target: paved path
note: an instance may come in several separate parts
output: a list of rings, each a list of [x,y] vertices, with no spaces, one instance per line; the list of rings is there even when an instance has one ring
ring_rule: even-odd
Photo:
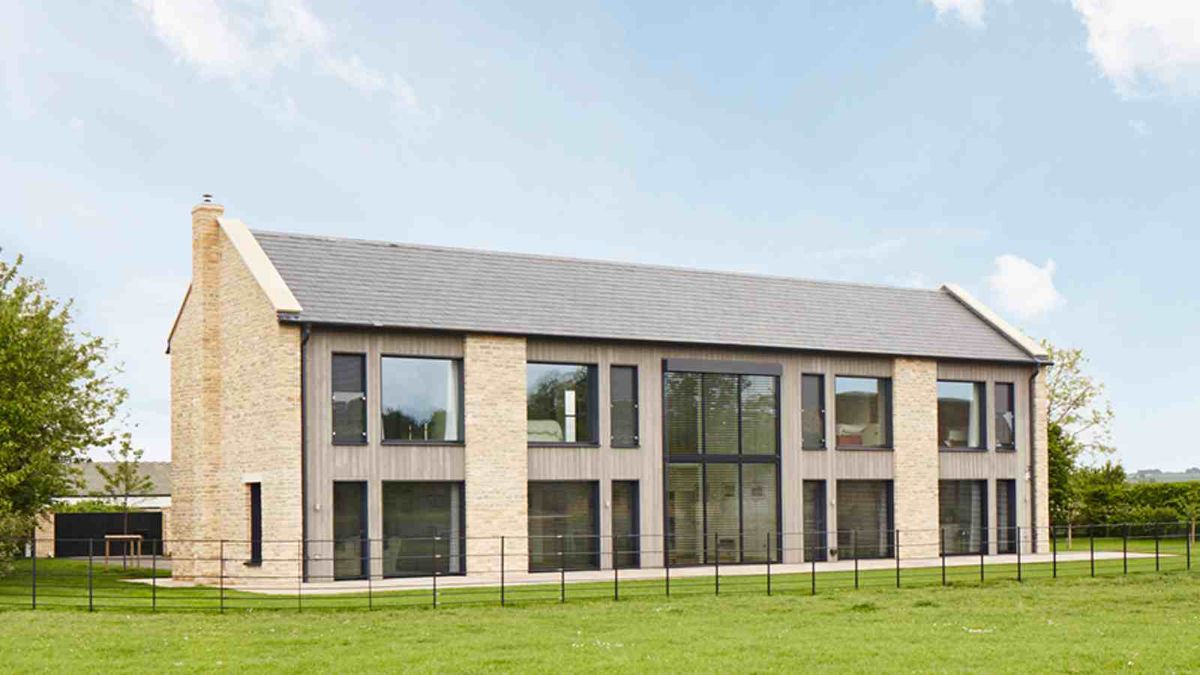
[[[408,578],[304,583],[301,590],[303,595],[332,595],[336,594],[409,590],[430,590],[433,580],[429,577]],[[500,573],[481,573],[437,578],[438,589],[499,587]],[[239,579],[226,579],[227,588],[271,595],[294,595],[298,589],[294,581],[242,583]],[[561,583],[559,572],[532,573],[507,571],[504,578],[505,586]],[[568,571],[564,580],[569,584],[592,583],[612,583],[614,576],[612,569],[604,570]],[[663,580],[666,574],[663,567],[634,569],[618,570],[619,581]],[[768,571],[765,564],[720,565],[721,578],[763,575]],[[674,567],[670,569],[670,579],[713,577],[714,566]],[[814,569],[811,563],[770,564],[771,575],[806,574]],[[853,572],[854,561],[816,562],[816,573]],[[942,558],[900,560],[902,570],[941,568]],[[859,571],[896,569],[896,559],[859,560]],[[944,558],[946,568],[979,567],[980,557],[967,555]],[[1014,555],[986,555],[985,566],[1015,565],[1018,557]],[[1021,554],[1021,564],[1048,564],[1052,562],[1052,554]],[[1058,563],[1085,562],[1089,560],[1089,552],[1058,553]],[[1122,560],[1122,553],[1096,551],[1096,561]],[[159,578],[159,587],[193,587],[192,583]],[[1154,559],[1154,554],[1129,552],[1128,559]],[[150,581],[138,579],[130,582],[146,583]],[[1163,559],[1173,557],[1164,553]]]

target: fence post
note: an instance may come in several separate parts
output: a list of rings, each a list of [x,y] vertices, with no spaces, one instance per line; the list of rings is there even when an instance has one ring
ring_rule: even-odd
[[[36,529],[31,541],[31,609],[37,609],[37,536]]]
[[[1123,534],[1123,574],[1128,575],[1128,544],[1129,528],[1126,524]]]
[[[946,586],[946,565],[944,543],[945,528],[941,527],[939,530],[939,535],[940,539],[939,544],[939,548],[941,572],[941,582],[942,586]]]
[[[1022,567],[1022,554],[1021,529],[1019,525],[1016,528],[1016,536],[1017,564],[1017,582],[1023,582]]]
[[[304,575],[304,567],[306,551],[303,539],[298,542],[298,554],[297,561],[298,565],[297,576],[297,609],[298,613],[302,613],[302,594]]]
[[[857,554],[857,530],[851,530],[851,541],[852,555],[854,563],[854,572],[855,590],[859,589],[859,558]]]
[[[368,591],[367,596],[369,612],[373,610],[373,581],[372,566],[373,561],[372,548],[368,537],[367,566],[367,579]],[[382,563],[383,541],[380,542],[381,558]]]
[[[565,603],[565,572],[563,535],[559,534],[558,537],[558,549],[560,580],[560,603]]]
[[[224,609],[224,548],[225,540],[221,539],[219,545],[219,599],[220,607],[219,611],[223,613]]]
[[[670,568],[669,545],[668,535],[664,527],[663,542],[664,562],[665,584],[665,593],[666,597],[670,597]]]
[[[979,574],[980,580],[980,584],[983,585],[985,581],[985,561],[986,551],[981,548],[979,560],[980,560]]]
[[[1190,533],[1185,533],[1186,564],[1186,568],[1189,572],[1191,569],[1191,559],[1192,539]]]
[[[94,611],[93,573],[94,539],[89,538],[88,543],[88,575],[87,579],[88,583],[88,608],[89,612]]]
[[[505,606],[505,537],[501,535],[500,540],[500,603],[502,607]]]
[[[816,555],[814,554],[810,556],[810,586],[811,584],[810,594],[815,596],[816,590]]]
[[[1091,577],[1095,578],[1095,559],[1094,536],[1094,530],[1089,526],[1089,547],[1090,569]]]
[[[1054,579],[1057,579],[1057,539],[1055,530],[1053,526],[1051,526],[1050,534],[1052,546],[1052,575]]]
[[[766,561],[767,587],[767,595],[772,596],[771,579],[771,571],[772,553],[771,549],[772,543],[772,533],[768,532],[767,535],[767,544],[766,551],[767,557]]]
[[[1155,533],[1155,568],[1156,572],[1160,572],[1160,531],[1156,526]]]
[[[619,601],[619,566],[617,563],[615,551],[614,553],[612,562],[613,568],[613,601]]]
[[[896,587],[900,589],[901,583],[900,560],[900,532],[897,528],[894,533],[894,543]]]
[[[715,595],[719,595],[720,588],[719,565],[719,533],[714,532],[714,573]]]
[[[431,567],[432,589],[432,607],[437,608],[437,563],[438,559],[437,548],[439,537],[434,536],[432,540],[431,553]]]

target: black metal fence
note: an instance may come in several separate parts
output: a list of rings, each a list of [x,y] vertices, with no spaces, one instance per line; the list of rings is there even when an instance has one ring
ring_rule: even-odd
[[[174,540],[140,543],[99,539],[71,542],[72,551],[85,550],[86,556],[43,557],[52,541],[32,539],[20,542],[25,553],[0,580],[0,609],[51,608],[149,610],[375,609],[389,607],[492,603],[499,604],[702,594],[755,593],[816,593],[876,587],[944,586],[995,582],[1191,571],[1196,530],[1185,523],[1057,527],[1039,529],[946,527],[935,530],[858,530],[806,536],[804,532],[713,532],[692,536],[635,535],[623,538],[569,535],[539,538],[438,536],[408,538],[292,541]]]

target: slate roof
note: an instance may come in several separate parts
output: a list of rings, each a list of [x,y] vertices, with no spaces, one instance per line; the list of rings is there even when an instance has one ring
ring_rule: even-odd
[[[703,344],[1004,361],[1034,362],[1034,358],[944,290],[910,289],[543,256],[254,231],[255,237],[303,308],[297,319],[311,323]]]

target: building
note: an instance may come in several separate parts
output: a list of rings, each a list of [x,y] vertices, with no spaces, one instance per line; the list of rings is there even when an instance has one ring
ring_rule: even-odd
[[[927,557],[958,553],[1034,550],[1048,538],[1045,352],[956,286],[917,290],[252,231],[207,201],[193,208],[193,279],[171,332],[175,575],[211,576],[218,546],[264,576],[296,573],[299,558],[309,580],[496,570],[503,535],[508,569],[677,565],[841,557]]]
[[[89,462],[78,464],[79,479],[68,494],[55,497],[54,502],[64,504],[74,504],[97,501],[107,504],[119,506],[125,503],[125,497],[108,494],[104,479],[97,467],[103,467],[111,472],[117,466],[116,462],[105,461]],[[140,473],[149,479],[149,488],[130,495],[128,501],[130,508],[142,510],[168,510],[171,504],[171,462],[155,461],[144,461],[139,464]]]

